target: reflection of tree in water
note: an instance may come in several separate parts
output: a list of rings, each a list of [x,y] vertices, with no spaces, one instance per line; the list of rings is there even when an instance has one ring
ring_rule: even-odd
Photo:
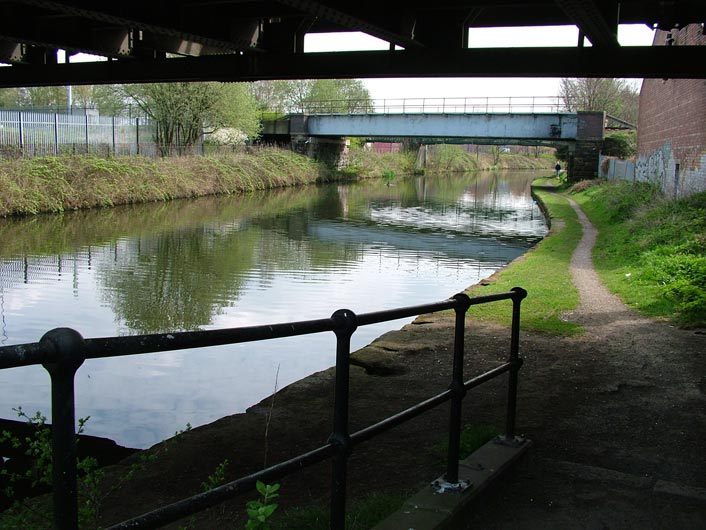
[[[527,188],[530,177],[505,179],[489,173],[398,179],[390,186],[381,180],[360,184],[302,188],[269,193],[112,209],[24,222],[0,223],[0,234],[15,242],[0,261],[0,283],[9,289],[18,284],[69,276],[77,286],[80,271],[96,269],[103,301],[114,311],[116,320],[132,334],[195,329],[212,324],[215,316],[236,303],[247,283],[254,280],[256,288],[266,288],[281,271],[305,276],[317,271],[346,268],[362,259],[370,245],[409,251],[433,250],[448,257],[464,255],[462,242],[473,236],[473,225],[508,216],[518,216],[517,204],[528,199]],[[501,239],[527,244],[527,234],[515,234],[511,228]],[[492,222],[485,229],[485,242],[500,229]]]
[[[260,239],[260,232],[256,230],[222,232],[218,229],[200,228],[164,233],[146,238],[130,240],[116,254],[116,263],[102,262],[98,267],[100,279],[104,286],[103,297],[112,307],[117,319],[122,320],[132,332],[141,333],[165,332],[171,330],[192,330],[209,324],[215,315],[238,299],[241,290],[248,277],[245,273],[253,267],[256,257],[254,250]]]

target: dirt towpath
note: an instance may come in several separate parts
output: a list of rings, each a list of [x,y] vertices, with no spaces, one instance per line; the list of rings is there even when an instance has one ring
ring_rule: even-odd
[[[531,458],[476,503],[468,515],[467,529],[706,529],[706,334],[679,330],[664,323],[640,318],[602,287],[589,260],[595,232],[581,212],[584,234],[572,262],[575,281],[581,293],[581,307],[564,317],[583,324],[585,334],[569,338],[537,333],[521,332],[521,350],[525,363],[521,371],[517,430],[534,441]],[[233,479],[261,468],[265,459],[272,464],[325,443],[330,431],[334,373],[331,368],[291,385],[242,414],[230,416],[183,434],[175,441],[148,451],[158,456],[105,499],[103,523],[111,523],[200,491],[200,484],[227,458],[226,479]],[[351,377],[351,430],[359,429],[446,389],[450,379],[453,315],[426,315],[353,354]],[[354,449],[349,468],[350,505],[365,493],[381,491],[407,493],[443,474],[443,437],[449,409],[441,407]],[[474,323],[471,312],[466,371],[468,378],[506,360],[509,344],[509,329]],[[328,501],[329,463],[311,468],[282,481],[280,513],[292,506]],[[464,404],[465,422],[503,425],[506,386],[503,378],[470,392]],[[168,528],[212,529],[240,528],[246,498],[238,498]],[[111,481],[117,482],[137,456],[110,470]]]
[[[526,333],[524,347],[529,361],[523,369],[520,416],[529,435],[536,443],[533,459],[516,473],[470,515],[468,528],[505,529],[706,529],[706,336],[701,332],[678,330],[668,324],[641,318],[604,287],[592,266],[591,255],[597,232],[577,205],[571,202],[583,226],[583,235],[571,262],[572,276],[581,298],[579,308],[564,318],[581,324],[586,332],[580,337],[557,340]]]

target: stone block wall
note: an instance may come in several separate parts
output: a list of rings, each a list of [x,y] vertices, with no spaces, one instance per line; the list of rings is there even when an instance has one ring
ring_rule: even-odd
[[[578,112],[577,131],[576,141],[572,148],[568,168],[569,180],[577,181],[596,178],[599,174],[600,151],[603,143],[605,112],[587,112]]]
[[[299,134],[295,135],[293,134],[291,138],[291,147],[293,151],[302,154],[320,161],[328,166],[336,169],[340,169],[349,166],[350,140],[343,137],[311,137]]]
[[[636,180],[652,182],[660,186],[669,196],[680,197],[706,190],[706,79],[647,79],[643,81],[639,102],[640,108],[638,123],[638,154],[636,164]],[[706,45],[706,35],[701,24],[692,24],[681,29],[668,32],[657,30],[653,45],[679,45]]]

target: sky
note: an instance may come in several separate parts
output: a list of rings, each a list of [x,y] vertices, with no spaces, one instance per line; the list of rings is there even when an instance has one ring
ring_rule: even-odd
[[[559,78],[400,78],[394,79],[367,79],[363,80],[373,100],[408,98],[423,98],[554,96],[559,94]],[[474,28],[469,33],[469,47],[505,47],[576,46],[578,39],[578,29],[574,26],[555,26],[549,27],[493,28]],[[305,39],[305,52],[372,50],[388,50],[388,43],[361,33],[334,34],[308,34]],[[651,46],[655,31],[644,25],[620,25],[618,35],[619,43],[624,46]]]

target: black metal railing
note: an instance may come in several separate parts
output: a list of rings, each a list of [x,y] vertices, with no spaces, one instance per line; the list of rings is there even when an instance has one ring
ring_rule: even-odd
[[[157,528],[217,504],[238,494],[252,490],[258,480],[269,482],[329,458],[333,458],[332,473],[330,529],[343,530],[345,525],[347,458],[354,447],[447,401],[451,401],[446,478],[449,483],[458,483],[462,401],[467,391],[507,372],[509,376],[505,440],[512,441],[515,437],[515,413],[518,371],[522,363],[519,353],[520,304],[527,294],[523,288],[513,288],[510,292],[476,297],[460,294],[440,302],[357,315],[348,309],[337,310],[330,318],[278,324],[207,331],[85,339],[77,331],[67,328],[57,328],[46,333],[38,343],[0,347],[0,369],[41,364],[50,374],[52,400],[53,502],[54,530],[78,530],[78,516],[74,383],[75,373],[86,359],[113,357],[231,344],[333,331],[337,339],[333,430],[326,444],[313,450],[211,490],[179,501],[110,527],[108,530]],[[455,310],[454,349],[452,379],[448,389],[405,410],[354,433],[348,433],[350,340],[357,327],[451,309]],[[471,306],[501,300],[513,300],[513,310],[509,359],[491,370],[466,381],[463,376],[464,354],[465,314]]]

